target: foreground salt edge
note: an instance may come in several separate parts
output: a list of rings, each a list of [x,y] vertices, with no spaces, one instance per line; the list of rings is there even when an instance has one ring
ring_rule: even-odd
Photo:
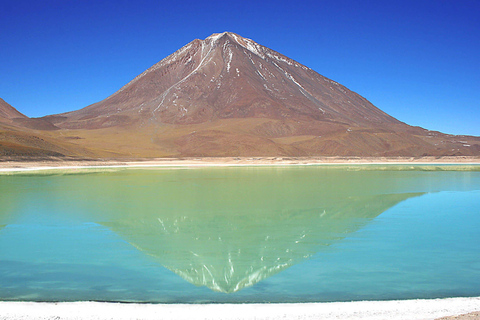
[[[0,173],[33,172],[38,171],[61,170],[104,169],[139,168],[190,168],[213,167],[261,167],[276,166],[280,167],[303,166],[327,166],[350,165],[354,166],[363,165],[388,166],[393,165],[412,166],[431,165],[446,166],[452,165],[475,166],[480,166],[480,157],[445,157],[440,159],[432,157],[414,158],[332,158],[295,158],[289,159],[260,157],[256,158],[201,158],[185,159],[171,158],[144,160],[123,160],[69,161],[6,161],[0,157]]]
[[[0,319],[84,319],[218,319],[327,319],[394,319],[426,320],[480,311],[480,297],[471,297],[469,298],[455,298],[408,300],[313,303],[271,304],[135,304],[96,302],[68,302],[50,303],[28,302],[0,302]]]

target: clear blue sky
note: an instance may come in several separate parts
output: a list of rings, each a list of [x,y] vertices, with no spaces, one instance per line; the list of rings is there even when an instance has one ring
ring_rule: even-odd
[[[203,39],[215,32],[232,31],[282,53],[361,94],[379,108],[406,123],[448,133],[480,135],[480,0],[411,0],[260,1],[225,1],[67,0],[0,0],[0,97],[28,116],[34,117],[75,110],[104,99],[143,71],[195,38]]]

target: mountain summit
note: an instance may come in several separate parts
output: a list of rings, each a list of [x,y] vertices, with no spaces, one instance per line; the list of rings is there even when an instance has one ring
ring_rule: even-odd
[[[250,156],[377,156],[472,155],[480,154],[480,144],[477,138],[451,136],[408,125],[386,114],[361,96],[338,83],[275,51],[234,33],[225,32],[213,34],[203,40],[196,39],[143,72],[108,98],[79,110],[45,117],[40,120],[50,123],[51,133],[98,154],[119,157]]]

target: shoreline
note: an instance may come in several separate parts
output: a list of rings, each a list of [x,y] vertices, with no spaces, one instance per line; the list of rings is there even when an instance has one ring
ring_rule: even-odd
[[[471,317],[466,316],[465,319],[475,319],[480,311],[480,297],[472,297],[468,298],[455,298],[433,299],[377,301],[339,302],[311,303],[273,304],[148,304],[97,302],[58,302],[54,303],[36,302],[0,302],[0,320],[27,319],[32,318],[46,320],[50,319],[63,320],[83,319],[88,320],[119,319],[189,319],[193,320],[208,319],[257,319],[321,319],[325,320],[336,319],[350,320],[365,319],[385,319],[394,320],[407,319],[411,320],[446,319],[460,315],[476,313]]]
[[[245,157],[241,158],[237,157],[211,157],[177,158],[137,159],[53,159],[36,160],[0,159],[0,172],[12,172],[66,169],[114,168],[140,168],[197,167],[272,166],[299,166],[322,165],[466,165],[471,166],[480,165],[480,157],[421,157],[417,158],[409,157],[400,157],[392,158],[378,157],[374,158],[370,157]]]

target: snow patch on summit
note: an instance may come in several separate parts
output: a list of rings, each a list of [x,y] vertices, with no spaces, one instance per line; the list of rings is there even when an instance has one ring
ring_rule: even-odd
[[[268,58],[281,62],[286,63],[291,66],[295,66],[304,70],[311,70],[311,69],[279,54],[274,51],[260,45],[254,41],[250,39],[242,37],[234,33],[228,32],[223,32],[225,33],[214,34],[207,38],[215,41],[222,37],[222,36],[226,34],[230,36],[236,43],[244,48],[248,51],[256,55],[264,60]]]
[[[215,42],[219,39],[228,32],[224,32],[222,33],[215,33],[210,36],[206,38],[206,40],[210,40],[211,42]]]

